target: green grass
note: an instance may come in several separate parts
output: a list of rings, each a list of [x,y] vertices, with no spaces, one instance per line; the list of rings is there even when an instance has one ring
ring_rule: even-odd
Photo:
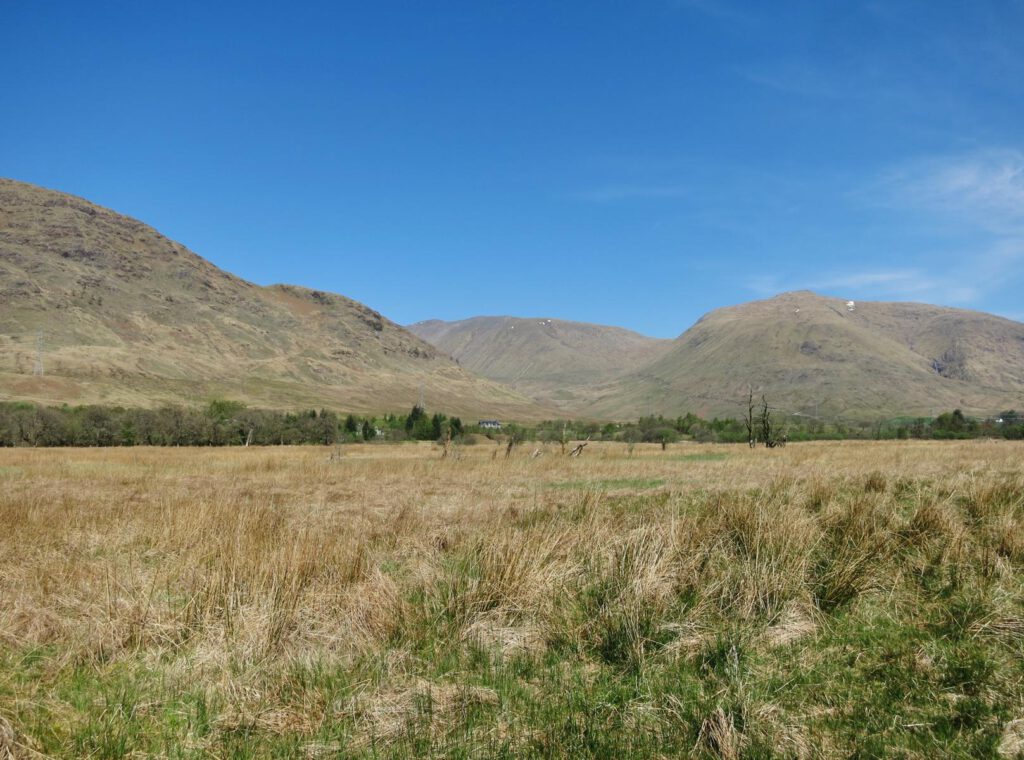
[[[691,756],[716,757],[703,738],[706,717],[721,709],[747,737],[743,757],[786,757],[786,747],[819,746],[824,736],[856,748],[853,757],[934,756],[971,758],[992,756],[1003,724],[1018,715],[1023,669],[1016,652],[988,641],[951,640],[942,633],[894,621],[878,607],[833,619],[830,630],[814,641],[770,651],[755,646],[756,630],[740,627],[724,632],[688,657],[669,657],[654,641],[647,657],[636,661],[619,649],[554,647],[547,654],[506,657],[485,648],[461,648],[445,634],[420,629],[410,634],[435,639],[432,647],[421,647],[412,695],[400,702],[406,709],[396,729],[374,713],[372,684],[386,683],[388,662],[369,658],[344,668],[335,662],[306,661],[263,675],[258,685],[266,698],[241,715],[199,688],[188,688],[141,664],[71,667],[45,674],[34,697],[4,710],[50,754],[113,759],[129,753],[175,757],[257,757],[336,756],[397,758],[419,756],[511,758]],[[33,683],[41,674],[28,660],[4,664],[5,672]],[[455,705],[441,702],[426,683],[442,688],[456,683]],[[302,722],[311,706],[327,708],[328,721]],[[379,720],[379,742],[355,738]],[[801,717],[799,733],[787,726],[784,715]],[[72,723],[62,719],[69,707],[77,717]],[[476,699],[475,690],[492,697]]]
[[[722,461],[728,458],[728,454],[721,452],[709,452],[705,453],[698,453],[683,455],[676,455],[664,457],[665,460],[672,461],[694,461],[699,462],[718,461]]]
[[[386,625],[365,648],[332,649],[354,628],[368,625],[345,601],[340,565],[317,588],[316,605],[298,596],[296,621],[341,608],[334,627],[253,655],[216,616],[215,606],[190,638],[172,638],[173,627],[153,624],[138,642],[114,624],[101,649],[78,647],[76,638],[32,647],[12,637],[0,638],[0,726],[13,725],[33,750],[51,757],[287,758],[296,757],[594,758],[993,757],[1007,722],[1024,717],[1024,478],[1011,470],[937,478],[869,469],[816,482],[776,477],[753,487],[730,484],[704,490],[659,489],[663,478],[601,478],[550,484],[546,500],[490,513],[485,528],[455,523],[394,522],[369,538],[359,595],[372,595]],[[98,574],[92,577],[105,605],[93,614],[116,617],[125,585]],[[248,575],[241,554],[231,566],[234,598],[258,599],[260,575]],[[532,632],[518,648],[473,627],[493,617],[512,632]],[[131,544],[133,568],[140,547],[153,563],[167,547],[153,539]],[[157,623],[165,588],[145,587]],[[319,552],[308,557],[310,574],[326,566]],[[112,564],[117,554],[110,546],[92,559]],[[172,604],[185,604],[190,596],[173,586]],[[266,538],[268,564],[280,533]],[[72,597],[61,586],[54,609]],[[90,561],[91,542],[74,559]]]

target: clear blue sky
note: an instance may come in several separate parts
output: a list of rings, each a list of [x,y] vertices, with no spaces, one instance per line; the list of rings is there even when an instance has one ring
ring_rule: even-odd
[[[620,325],[658,336],[676,336],[707,310],[799,287],[856,299],[917,300],[975,308],[1024,319],[1024,1],[741,2],[730,0],[375,2],[348,3],[6,2],[0,15],[0,175],[70,192],[139,218],[229,271],[262,284],[286,282],[332,290],[363,301],[399,322],[490,314],[558,317]]]

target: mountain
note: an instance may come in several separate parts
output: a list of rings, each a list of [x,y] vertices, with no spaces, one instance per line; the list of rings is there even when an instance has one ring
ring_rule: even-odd
[[[955,408],[977,414],[1024,407],[1024,324],[977,312],[910,303],[856,302],[800,292],[712,311],[674,341],[655,340],[624,329],[542,318],[484,317],[448,323],[429,320],[404,329],[365,306],[340,295],[288,285],[260,287],[225,272],[146,225],[76,197],[9,180],[0,180],[0,399],[149,406],[170,402],[199,404],[220,396],[267,408],[327,407],[351,412],[405,411],[424,391],[427,407],[461,415],[531,420],[556,414],[625,419],[652,412],[673,415],[693,411],[705,416],[741,414],[749,386],[783,411],[827,417],[871,418],[930,414]],[[44,373],[34,373],[40,356]]]
[[[454,322],[430,320],[408,326],[409,330],[454,358],[463,366],[475,373],[509,386],[548,405],[555,405],[564,412],[573,413],[590,408],[594,401],[594,389],[608,384],[627,373],[633,367],[653,361],[672,345],[672,341],[655,339],[621,328],[544,318],[478,317]]]
[[[534,319],[480,318],[451,323],[428,321],[409,328],[478,373],[560,407],[563,413],[598,419],[629,419],[654,412],[674,416],[691,411],[706,417],[742,415],[749,387],[766,395],[772,405],[787,412],[834,418],[872,419],[905,415],[931,415],[956,408],[975,414],[991,414],[1007,408],[1024,408],[1024,324],[978,312],[913,303],[849,302],[804,291],[712,311],[674,341],[657,341],[615,328]]]
[[[749,386],[766,395],[773,406],[792,413],[864,419],[906,415],[929,415],[957,408],[980,415],[1024,405],[1024,324],[978,312],[913,303],[849,302],[804,291],[712,311],[679,337],[663,355],[599,390],[587,413],[599,417],[628,417],[649,409],[671,415],[692,411],[706,416],[742,414]]]
[[[424,391],[427,408],[463,415],[531,419],[549,414],[538,404],[494,382],[471,375],[444,354],[366,306],[336,294],[287,285],[261,287],[223,271],[143,223],[66,194],[7,179],[0,180],[0,399],[21,399],[47,403],[96,403],[149,406],[170,402],[201,403],[219,396],[266,408],[326,407],[355,412],[407,411]],[[44,374],[34,373],[40,347]]]

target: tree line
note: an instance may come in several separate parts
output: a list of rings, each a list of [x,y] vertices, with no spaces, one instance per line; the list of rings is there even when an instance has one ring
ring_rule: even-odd
[[[501,431],[486,430],[439,412],[431,413],[416,404],[409,413],[360,416],[323,409],[288,412],[250,408],[231,400],[214,400],[201,409],[171,405],[153,409],[128,408],[98,405],[52,407],[23,402],[0,402],[0,446],[194,446],[331,444],[382,441],[422,440],[473,443],[481,436],[502,440],[554,442],[585,440],[668,444],[685,439],[699,442],[744,443],[751,440],[747,420],[730,418],[704,419],[691,413],[674,418],[650,415],[628,423],[563,420],[551,420],[531,425],[506,424]],[[797,417],[779,418],[774,429],[790,441],[854,439],[957,438],[994,437],[1024,440],[1024,414],[1009,410],[985,419],[972,418],[957,410],[929,418],[904,418],[880,422],[824,421]]]
[[[708,420],[691,413],[673,418],[652,415],[641,417],[636,422],[602,423],[588,421],[552,420],[529,426],[507,425],[503,432],[522,441],[558,442],[562,440],[595,440],[668,444],[682,440],[710,443],[748,443],[753,439],[758,442],[783,440],[788,442],[822,440],[964,439],[988,437],[1024,440],[1024,412],[1008,410],[986,418],[967,417],[960,409],[940,414],[936,417],[900,418],[879,421],[827,420],[770,412],[758,403],[745,418],[715,418]]]
[[[124,446],[143,445],[166,446],[290,445],[312,444],[329,445],[348,442],[417,439],[437,440],[449,426],[459,436],[463,431],[461,420],[441,414],[428,415],[417,406],[409,415],[360,416],[313,409],[291,412],[249,408],[239,402],[216,399],[201,409],[171,405],[154,409],[128,408],[99,405],[49,407],[25,402],[0,402],[0,446]]]

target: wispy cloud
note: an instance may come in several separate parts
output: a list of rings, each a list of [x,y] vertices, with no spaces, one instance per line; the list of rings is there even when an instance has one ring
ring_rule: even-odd
[[[841,85],[810,64],[772,64],[755,67],[750,66],[737,68],[736,72],[752,83],[785,93],[807,97],[814,97],[830,99],[850,98],[850,89]]]
[[[888,296],[895,295],[906,296],[926,294],[932,294],[938,291],[955,292],[939,279],[918,268],[874,271],[852,271],[837,273],[812,283],[814,289],[831,291],[874,292]],[[955,300],[959,301],[974,296],[972,291],[957,288]]]
[[[1024,280],[1024,153],[1015,149],[991,149],[962,155],[933,158],[909,163],[888,174],[877,187],[879,202],[931,219],[939,227],[959,227],[960,231],[978,240],[971,248],[961,249],[949,269],[950,274],[964,289],[973,289],[977,297]]]
[[[924,159],[900,165],[851,196],[864,203],[904,216],[913,216],[921,228],[933,231],[935,251],[916,255],[914,266],[848,268],[802,277],[753,277],[747,284],[752,291],[760,294],[806,288],[857,297],[928,301],[963,306],[975,305],[994,293],[1024,284],[1024,153],[1011,148]],[[950,238],[961,242],[950,246]]]
[[[869,271],[838,273],[812,284],[812,289],[833,292],[841,292],[856,295],[872,294],[878,297],[902,300],[927,300],[950,304],[970,304],[980,296],[979,288],[970,284],[966,284],[957,273],[935,273],[916,268],[893,271]]]
[[[961,156],[926,159],[909,163],[892,171],[870,190],[882,203],[957,217],[999,235],[1024,235],[1024,153],[1017,150],[1006,149],[981,151]]]
[[[834,294],[844,297],[892,300],[917,300],[956,305],[968,305],[974,302],[979,295],[978,288],[963,283],[957,275],[951,273],[937,275],[918,268],[895,270],[839,270],[826,275],[807,279],[770,276],[756,276],[747,281],[747,285],[750,290],[762,296],[768,296],[787,291],[808,289],[813,291]]]

